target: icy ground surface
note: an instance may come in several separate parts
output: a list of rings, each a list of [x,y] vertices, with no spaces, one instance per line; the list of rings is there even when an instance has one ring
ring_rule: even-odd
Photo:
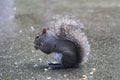
[[[85,29],[84,30],[86,34],[87,35],[91,45],[91,51],[90,56],[88,62],[79,68],[75,69],[53,70],[48,70],[47,68],[47,64],[49,61],[53,61],[53,58],[42,53],[42,52],[34,50],[34,45],[33,43],[35,35],[40,31],[42,26],[43,26],[43,21],[44,8],[45,10],[43,0],[15,0],[14,5],[12,1],[13,0],[0,0],[2,4],[6,1],[8,1],[9,5],[5,2],[7,4],[1,5],[0,6],[0,18],[4,18],[5,22],[0,19],[0,73],[0,80],[119,80],[120,78],[120,0],[66,0],[52,0],[51,4],[53,9],[52,9],[54,14],[60,14],[60,15],[64,14],[73,15],[80,19],[83,24],[85,25]],[[4,13],[4,10],[8,11],[6,12],[8,13]],[[10,18],[6,17],[7,16],[11,16]]]

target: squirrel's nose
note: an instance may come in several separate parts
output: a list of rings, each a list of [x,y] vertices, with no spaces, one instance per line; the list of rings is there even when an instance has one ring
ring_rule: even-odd
[[[39,48],[36,44],[34,47],[37,51]]]

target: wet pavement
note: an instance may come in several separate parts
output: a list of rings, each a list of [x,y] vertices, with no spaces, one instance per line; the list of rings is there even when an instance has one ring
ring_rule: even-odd
[[[89,60],[83,65],[78,68],[74,69],[51,70],[46,69],[48,68],[47,63],[55,60],[50,56],[46,55],[43,53],[34,49],[34,43],[33,45],[34,38],[37,33],[41,31],[42,26],[44,26],[44,17],[45,9],[44,11],[45,4],[43,0],[18,0],[14,1],[5,0],[1,0],[0,3],[5,3],[5,5],[0,5],[0,11],[1,9],[0,16],[0,80],[119,80],[120,78],[120,1],[118,0],[103,0],[105,1],[97,0],[63,0],[57,1],[59,0],[54,0],[49,4],[52,5],[52,15],[57,15],[55,14],[63,15],[63,14],[76,16],[84,24],[85,28],[84,30],[88,38],[91,45],[91,52],[89,58]],[[6,17],[6,15],[11,17],[10,18]],[[6,7],[4,10],[2,8]],[[8,1],[9,4],[7,4],[7,1]],[[6,14],[4,12],[5,10]],[[14,14],[14,19],[13,17]]]

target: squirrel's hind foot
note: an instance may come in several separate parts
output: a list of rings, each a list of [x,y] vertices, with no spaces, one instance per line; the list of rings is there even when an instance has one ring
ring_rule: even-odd
[[[51,69],[61,69],[65,67],[60,63],[48,63],[48,64]]]
[[[64,66],[60,63],[48,63],[48,64],[51,70],[52,69],[61,69],[74,68],[78,68],[78,66]]]

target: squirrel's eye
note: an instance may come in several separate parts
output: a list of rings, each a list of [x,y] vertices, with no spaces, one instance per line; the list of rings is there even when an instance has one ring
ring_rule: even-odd
[[[39,35],[37,35],[36,38],[37,40],[39,37]]]

